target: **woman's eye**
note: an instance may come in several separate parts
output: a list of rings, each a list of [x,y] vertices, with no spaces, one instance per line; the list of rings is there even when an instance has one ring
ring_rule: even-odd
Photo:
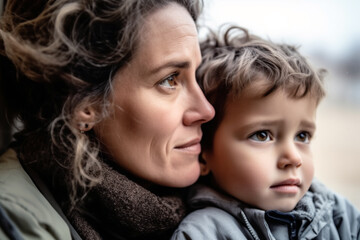
[[[253,134],[248,138],[255,141],[263,142],[270,141],[271,139],[270,132],[266,130],[261,130],[263,131],[258,131]]]
[[[179,75],[176,73],[173,74],[167,77],[158,84],[161,86],[167,88],[174,89],[177,85],[176,77]]]
[[[295,137],[295,141],[305,143],[309,143],[311,138],[310,133],[306,132],[302,132],[298,133]]]

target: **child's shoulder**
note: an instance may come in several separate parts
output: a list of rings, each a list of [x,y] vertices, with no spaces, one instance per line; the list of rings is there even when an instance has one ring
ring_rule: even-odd
[[[237,220],[229,213],[219,208],[209,206],[192,212],[183,219],[178,228],[174,233],[171,239],[173,240],[188,239],[202,239],[206,239],[210,240],[213,239],[217,239],[217,236],[224,236],[224,239],[247,239],[241,231],[241,227]]]
[[[334,191],[318,180],[314,179],[310,188],[309,191],[313,193],[317,201],[321,201],[325,202],[323,208],[330,213],[334,222],[338,222],[341,225],[345,225],[350,224],[354,225],[356,222],[356,225],[360,226],[360,217],[360,212],[350,201],[340,194]],[[318,202],[316,205],[320,205]],[[359,226],[359,232],[360,228]]]

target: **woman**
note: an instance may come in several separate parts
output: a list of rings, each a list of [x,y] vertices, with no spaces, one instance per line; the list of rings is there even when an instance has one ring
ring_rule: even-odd
[[[181,189],[195,182],[199,175],[198,157],[202,134],[200,125],[213,117],[215,111],[205,98],[195,79],[195,71],[201,60],[195,23],[199,10],[199,3],[191,0],[122,0],[91,1],[58,0],[33,2],[23,1],[9,1],[6,7],[0,31],[2,52],[11,62],[15,69],[7,68],[7,77],[11,74],[11,90],[5,92],[8,105],[8,116],[20,117],[24,128],[15,135],[16,141],[13,147],[24,166],[35,171],[46,184],[78,233],[85,239],[110,238],[159,239],[167,237],[185,214],[185,209],[181,197]]]

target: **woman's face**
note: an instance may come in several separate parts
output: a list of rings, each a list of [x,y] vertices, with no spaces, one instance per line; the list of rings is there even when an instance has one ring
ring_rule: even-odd
[[[96,126],[95,130],[102,143],[118,165],[139,177],[164,186],[179,187],[188,186],[197,180],[200,170],[198,160],[198,156],[201,150],[200,143],[202,135],[201,124],[213,118],[214,114],[213,108],[207,101],[197,83],[195,77],[195,72],[201,61],[201,57],[195,24],[186,9],[176,4],[170,4],[147,17],[140,38],[140,44],[131,62],[115,74],[114,82],[113,114],[105,120]]]

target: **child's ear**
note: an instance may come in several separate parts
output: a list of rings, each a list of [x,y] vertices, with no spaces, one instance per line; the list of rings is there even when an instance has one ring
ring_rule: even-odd
[[[94,126],[96,121],[96,112],[94,108],[92,107],[78,107],[80,108],[76,110],[74,114],[74,123],[76,127],[79,131],[84,132],[91,130]]]
[[[209,153],[206,151],[202,153],[200,157],[200,172],[201,176],[205,176],[209,174],[211,171],[211,170],[207,162],[209,157]]]

